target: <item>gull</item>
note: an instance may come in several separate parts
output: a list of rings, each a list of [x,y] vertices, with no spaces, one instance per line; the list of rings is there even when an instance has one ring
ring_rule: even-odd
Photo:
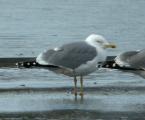
[[[121,67],[129,67],[139,70],[145,70],[145,49],[141,49],[143,50],[130,51],[124,52],[119,55],[115,58],[115,63],[119,65]]]
[[[108,48],[115,48],[117,47],[113,44],[108,42],[103,36],[95,34],[90,34],[84,41],[80,41],[68,43],[56,48],[46,50],[38,55],[36,59],[36,62],[41,65],[52,65],[60,67],[58,68],[60,69],[56,72],[59,73],[61,73],[74,78],[74,93],[76,97],[78,93],[77,88],[77,77],[80,77],[80,94],[82,97],[84,93],[83,90],[83,77],[97,70],[99,65],[105,61],[106,60],[106,56],[105,49]]]

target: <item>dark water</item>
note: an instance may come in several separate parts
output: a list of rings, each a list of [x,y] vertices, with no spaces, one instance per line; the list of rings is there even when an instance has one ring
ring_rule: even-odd
[[[144,8],[145,2],[144,0],[84,0],[33,0],[0,0],[0,57],[11,57],[32,56],[36,56],[45,49],[55,47],[64,43],[73,41],[84,40],[89,34],[94,33],[103,35],[107,39],[117,44],[118,48],[115,50],[110,50],[107,55],[115,55],[128,50],[134,50],[143,49],[145,45],[145,6]],[[76,114],[75,110],[92,110],[97,113],[89,112],[87,119],[91,119],[92,114],[94,115],[102,111],[101,115],[107,115],[110,111],[115,113],[118,112],[125,112],[126,115],[120,113],[117,119],[129,119],[128,114],[136,112],[141,113],[145,111],[144,103],[145,99],[144,94],[145,81],[143,78],[131,73],[112,70],[101,70],[86,77],[85,86],[90,88],[94,87],[99,88],[90,92],[86,90],[86,96],[83,103],[74,102],[74,97],[70,92],[73,85],[72,78],[57,75],[47,70],[39,69],[24,69],[10,68],[6,69],[0,68],[0,113],[23,112],[54,111],[55,110],[70,110],[74,111],[65,115],[71,116],[72,112],[72,120]],[[77,113],[78,117],[84,115],[81,111]],[[93,118],[108,119],[105,117],[97,116]],[[50,92],[50,88],[56,88],[56,91]],[[44,113],[45,119],[49,113]],[[112,91],[111,87],[115,87],[114,91]],[[61,91],[57,91],[62,88],[66,88]],[[139,119],[144,117],[139,115]],[[105,91],[102,87],[106,87]],[[119,88],[123,88],[127,88],[122,90]],[[114,114],[112,113],[111,120]]]

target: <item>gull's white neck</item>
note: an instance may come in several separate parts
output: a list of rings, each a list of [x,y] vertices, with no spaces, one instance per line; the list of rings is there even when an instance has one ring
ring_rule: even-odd
[[[96,48],[97,49],[102,49],[105,50],[98,44],[97,43],[97,42],[92,41],[94,40],[86,39],[85,42],[90,45]]]
[[[106,57],[106,52],[104,48],[101,47],[103,46],[101,46],[95,42],[89,39],[86,39],[85,42],[90,45],[94,47],[95,47],[99,57],[98,61],[105,61]]]
[[[98,45],[93,42],[95,41],[93,41],[88,38],[85,40],[86,43],[92,46],[97,47]]]

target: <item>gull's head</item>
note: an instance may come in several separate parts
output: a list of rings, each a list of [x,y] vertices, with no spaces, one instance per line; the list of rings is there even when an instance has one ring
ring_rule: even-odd
[[[103,36],[95,34],[93,34],[89,35],[86,39],[86,42],[95,47],[99,46],[100,47],[104,49],[109,48],[116,48],[116,45],[108,42]]]

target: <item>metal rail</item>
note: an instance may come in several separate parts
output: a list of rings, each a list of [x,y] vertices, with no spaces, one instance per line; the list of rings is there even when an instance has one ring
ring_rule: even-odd
[[[36,62],[36,57],[16,57],[14,58],[0,58],[0,67],[18,67],[31,68],[38,67],[36,68],[40,67],[43,68],[41,67],[48,68],[46,67],[53,68],[58,68],[58,66],[48,65],[41,65]],[[142,69],[127,67],[120,67],[120,66],[116,64],[114,60],[115,56],[108,56],[105,63],[104,63],[102,67],[107,68],[115,69],[126,70],[142,70]]]
[[[26,62],[30,62],[35,61],[35,57],[16,57],[14,58],[0,58],[0,67],[17,67],[17,63]]]

